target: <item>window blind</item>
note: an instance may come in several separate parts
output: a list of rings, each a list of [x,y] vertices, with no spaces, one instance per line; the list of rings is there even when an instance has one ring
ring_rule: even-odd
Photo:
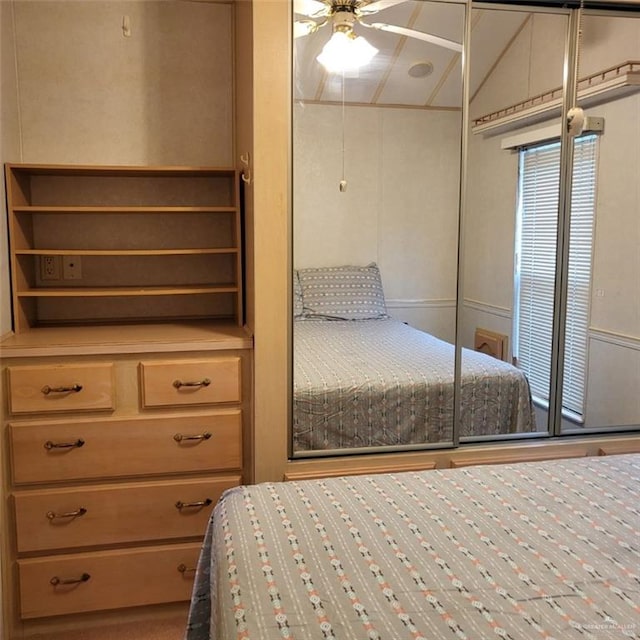
[[[516,311],[514,328],[517,364],[527,374],[534,398],[546,403],[549,399],[554,291],[555,281],[559,191],[560,143],[556,142],[520,150],[520,183],[518,207],[518,229],[516,241],[515,307]],[[587,340],[590,292],[596,169],[596,135],[575,138],[571,217],[570,226],[567,304],[562,408],[579,418],[583,416],[587,357]]]

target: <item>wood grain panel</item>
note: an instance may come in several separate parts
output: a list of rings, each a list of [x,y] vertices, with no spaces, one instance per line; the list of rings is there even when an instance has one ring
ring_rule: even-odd
[[[229,409],[207,414],[192,414],[180,416],[137,417],[129,419],[103,419],[68,421],[39,421],[11,423],[9,429],[13,461],[12,468],[14,484],[45,482],[193,472],[241,470],[242,466],[242,414],[240,409]],[[74,443],[82,440],[82,445],[68,448],[46,448],[46,443]],[[198,438],[177,440],[180,435]],[[200,437],[209,433],[209,439]]]
[[[13,493],[18,552],[23,553],[138,542],[177,539],[202,538],[213,507],[224,490],[240,483],[240,475],[207,479],[112,485],[52,490],[20,491]]]
[[[103,610],[189,600],[193,584],[193,571],[179,571],[179,566],[183,565],[188,569],[195,567],[199,554],[201,543],[183,544],[78,554],[74,554],[17,560],[20,585],[20,607],[22,618],[27,619],[55,615]],[[60,584],[56,586],[51,583],[52,578],[67,579],[77,579],[84,574],[90,576],[86,581],[65,585]]]
[[[239,357],[221,357],[198,361],[161,361],[140,363],[142,403],[145,408],[156,407],[215,404],[241,401],[241,374]]]
[[[113,374],[113,366],[110,362],[78,365],[68,364],[22,366],[8,367],[9,399],[10,413],[15,414],[79,411],[106,411],[115,409]]]

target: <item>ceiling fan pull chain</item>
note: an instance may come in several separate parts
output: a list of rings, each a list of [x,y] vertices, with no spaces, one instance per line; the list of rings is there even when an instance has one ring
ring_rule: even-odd
[[[342,89],[342,177],[339,184],[339,189],[342,193],[346,192],[347,186],[347,182],[345,176],[345,72],[343,68],[341,76],[342,82],[341,91]]]

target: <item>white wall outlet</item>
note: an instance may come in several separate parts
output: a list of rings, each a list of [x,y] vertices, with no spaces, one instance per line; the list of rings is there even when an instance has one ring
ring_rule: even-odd
[[[42,280],[59,280],[61,276],[61,265],[60,256],[51,255],[40,256],[40,276]]]
[[[78,280],[82,278],[81,259],[79,256],[63,256],[62,261],[63,280]]]

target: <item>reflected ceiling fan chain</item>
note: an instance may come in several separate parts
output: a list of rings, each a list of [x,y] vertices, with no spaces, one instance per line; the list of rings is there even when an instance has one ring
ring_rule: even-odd
[[[342,176],[339,185],[340,192],[344,193],[347,188],[347,182],[345,176],[345,131],[346,127],[345,120],[345,72],[343,68],[341,76],[342,86],[341,85],[342,101],[341,109],[342,111]]]

